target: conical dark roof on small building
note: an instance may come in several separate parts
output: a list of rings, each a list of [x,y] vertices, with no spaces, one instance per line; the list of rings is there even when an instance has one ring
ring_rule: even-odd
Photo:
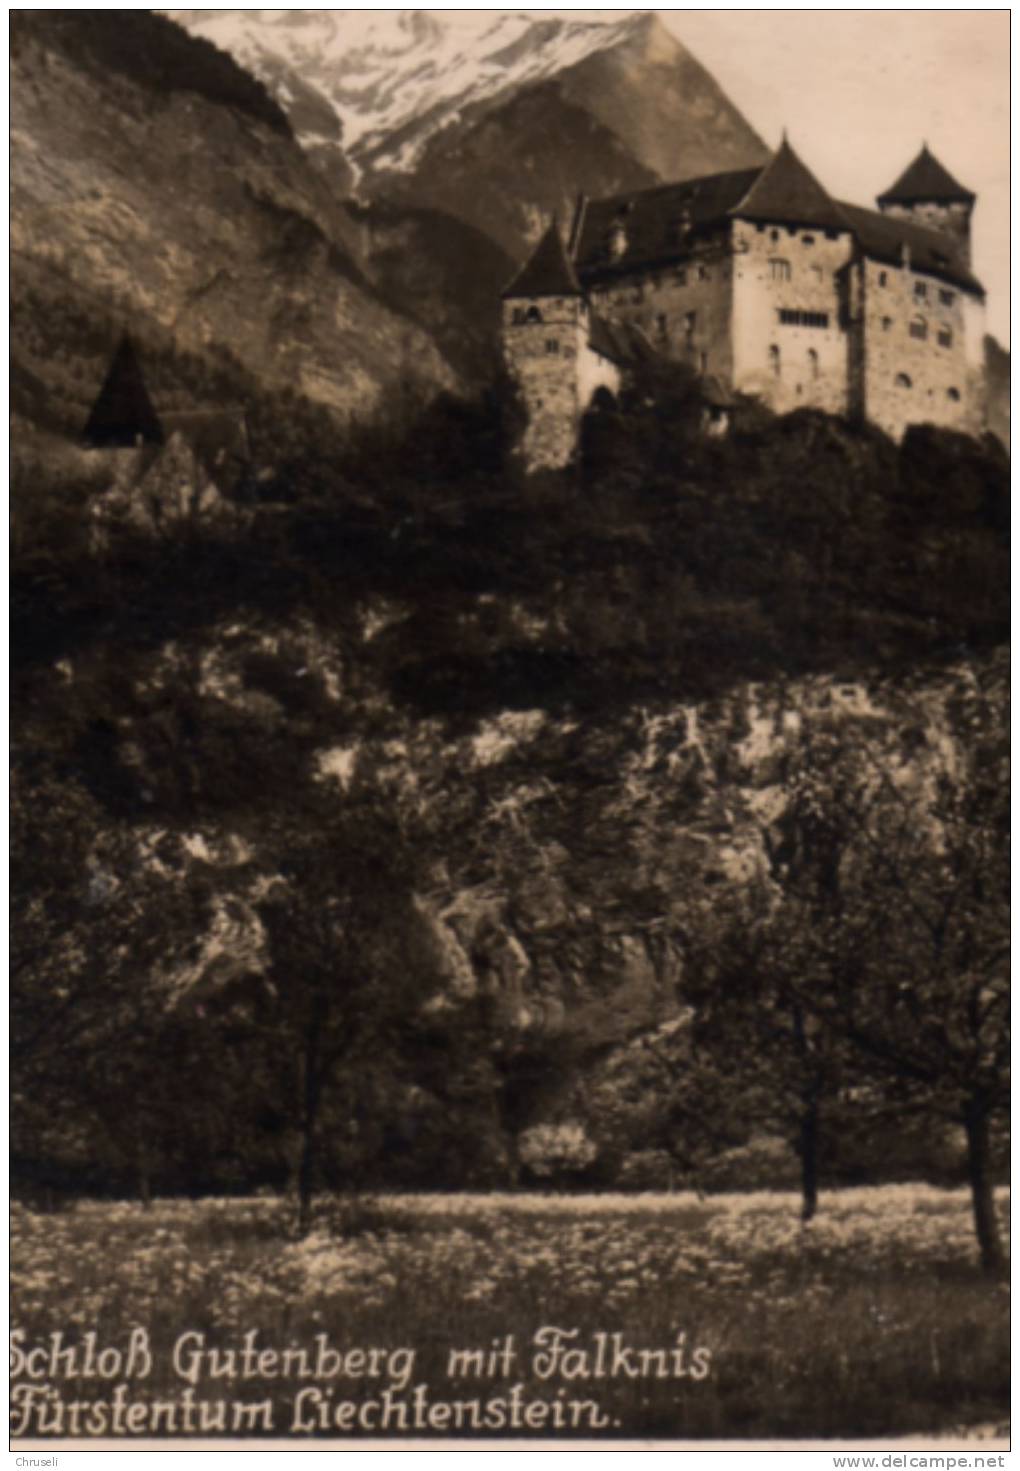
[[[973,204],[976,197],[972,192],[963,188],[924,145],[918,155],[888,191],[878,197],[877,203],[881,206],[891,203],[908,205],[921,202],[952,203],[959,202]]]
[[[849,231],[850,227],[840,208],[798,156],[785,138],[769,164],[763,169],[744,197],[731,211],[732,215],[745,219]]]
[[[582,290],[572,263],[567,254],[559,229],[558,222],[554,219],[527,262],[503,293],[504,298],[582,295]]]
[[[149,395],[134,346],[127,333],[122,338],[83,431],[83,442],[95,448],[111,448],[130,447],[140,444],[163,444],[164,432]]]

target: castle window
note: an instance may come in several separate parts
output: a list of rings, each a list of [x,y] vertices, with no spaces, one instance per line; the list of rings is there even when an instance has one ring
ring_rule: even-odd
[[[910,337],[920,340],[926,340],[928,335],[928,329],[927,322],[922,318],[918,317],[911,320],[909,327]]]
[[[952,290],[942,289],[939,292],[939,300],[942,305],[948,306],[952,306],[955,300],[955,294]]]
[[[947,398],[953,402],[959,402],[961,397],[959,390],[954,387],[950,387],[947,391]]]
[[[771,345],[768,350],[768,355],[770,368],[774,376],[779,377],[781,373],[781,356],[779,346]]]
[[[540,323],[543,319],[541,311],[535,305],[527,309],[524,320],[529,323]]]
[[[809,327],[826,329],[829,325],[829,317],[828,313],[806,311],[797,309],[779,309],[778,315],[780,323],[784,325]]]
[[[951,348],[953,343],[953,335],[952,330],[944,324],[939,327],[937,334],[937,342],[940,347]]]
[[[790,262],[784,259],[777,258],[773,258],[768,261],[770,280],[787,281],[791,279],[792,271]]]
[[[815,236],[807,234],[802,237],[802,244],[809,246],[813,245],[815,242]]]
[[[707,266],[702,265],[698,267],[698,280],[706,280],[710,279],[710,272]]]
[[[686,267],[678,267],[675,274],[678,284],[685,285],[687,281],[687,271]]]
[[[527,319],[526,310],[522,307],[514,307],[512,315],[512,320],[514,324],[523,324]]]
[[[832,229],[828,229],[824,231],[826,240],[834,241],[838,239],[838,231]]]
[[[559,343],[558,339],[552,338],[545,341],[545,350],[547,354],[554,355],[559,353]]]
[[[776,229],[772,229],[770,232],[770,240],[774,243],[779,241],[780,237],[780,232]]]
[[[692,336],[695,330],[697,317],[695,311],[690,311],[685,314],[684,321],[684,328],[685,332],[688,337]]]
[[[885,270],[878,272],[878,286],[882,288],[886,287],[888,283],[888,274]]]
[[[900,388],[910,389],[912,386],[912,382],[909,376],[904,373],[898,373],[895,377],[895,385]]]
[[[807,355],[808,366],[810,375],[813,380],[819,378],[819,357],[817,352],[813,349],[809,349]]]
[[[915,281],[914,286],[914,295],[916,299],[921,300],[927,299],[927,283],[920,281]]]
[[[883,332],[888,332],[892,326],[892,319],[888,317],[883,317],[881,323]]]

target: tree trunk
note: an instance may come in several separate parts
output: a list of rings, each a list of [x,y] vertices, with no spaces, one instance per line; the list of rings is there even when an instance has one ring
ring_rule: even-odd
[[[136,1174],[137,1192],[139,1200],[143,1209],[148,1210],[151,1205],[151,1178],[148,1152],[144,1142],[139,1140],[136,1152]]]
[[[311,1225],[312,1207],[314,1188],[314,1122],[306,1120],[304,1125],[297,1183],[298,1191],[298,1234],[302,1237],[308,1234]]]
[[[801,1218],[804,1223],[810,1222],[816,1214],[818,1201],[818,1164],[819,1108],[817,1096],[812,1092],[805,1100],[805,1105],[800,1121],[798,1148],[801,1165],[801,1187],[802,1199]]]
[[[989,1167],[990,1162],[989,1111],[983,1100],[972,1100],[965,1112],[963,1121],[967,1140],[967,1161],[976,1234],[979,1245],[982,1269],[990,1277],[1001,1277],[1004,1273],[1005,1265],[995,1208],[993,1188]]]
[[[315,1168],[316,1134],[322,1087],[319,1053],[319,1017],[315,1015],[306,1033],[303,1063],[303,1091],[301,1121],[301,1150],[298,1171],[298,1232],[301,1237],[306,1236],[311,1226]]]

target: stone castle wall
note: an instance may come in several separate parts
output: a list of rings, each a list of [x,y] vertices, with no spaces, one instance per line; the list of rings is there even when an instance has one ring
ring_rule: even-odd
[[[948,235],[954,240],[965,261],[970,264],[970,231],[972,207],[964,202],[937,203],[931,202],[914,204],[909,206],[893,203],[883,205],[882,212],[893,218],[905,220]]]
[[[533,303],[514,299],[503,303],[503,342],[506,367],[516,381],[528,413],[528,421],[517,452],[529,471],[563,468],[571,459],[576,447],[580,413],[577,366],[587,332],[581,298],[543,298]]]
[[[733,388],[761,398],[780,414],[808,405],[835,414],[848,413],[848,342],[843,319],[842,274],[854,248],[850,232],[734,222]]]
[[[684,261],[631,274],[624,279],[598,284],[589,291],[594,309],[607,320],[630,323],[640,328],[652,345],[668,360],[683,362],[702,375],[714,375],[728,380],[732,371],[731,333],[733,261],[728,239],[721,236],[698,245]]]
[[[979,346],[983,334],[973,320],[973,300],[951,283],[912,270],[908,261],[896,266],[865,259],[858,267],[862,273],[861,303],[863,335],[863,416],[899,439],[909,424],[926,422],[966,433],[980,433],[983,426],[980,378],[969,361],[975,337]]]

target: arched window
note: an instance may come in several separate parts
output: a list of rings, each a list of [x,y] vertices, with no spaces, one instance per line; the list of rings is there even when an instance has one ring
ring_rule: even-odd
[[[961,396],[959,390],[954,387],[950,387],[947,391],[947,398],[954,403],[960,402]]]
[[[951,348],[953,343],[953,335],[952,330],[948,325],[943,323],[938,327],[937,334],[937,342],[940,347]]]
[[[781,358],[779,346],[773,345],[769,347],[768,354],[770,368],[774,376],[780,376],[781,370]]]
[[[525,321],[532,323],[540,323],[543,319],[542,314],[537,306],[532,306],[526,310]]]
[[[812,379],[817,379],[819,376],[819,357],[817,351],[813,349],[809,349],[807,355],[809,373]]]
[[[909,327],[909,333],[911,337],[920,340],[926,340],[928,333],[928,328],[926,319],[918,317],[911,320]]]
[[[909,389],[912,387],[912,381],[908,375],[901,372],[896,375],[894,381],[896,386],[900,388]]]
[[[526,310],[522,307],[514,307],[512,315],[512,320],[514,324],[523,324],[527,319]]]
[[[788,260],[777,258],[771,258],[768,263],[769,267],[769,275],[772,280],[783,281],[789,281],[791,278],[791,266]]]

